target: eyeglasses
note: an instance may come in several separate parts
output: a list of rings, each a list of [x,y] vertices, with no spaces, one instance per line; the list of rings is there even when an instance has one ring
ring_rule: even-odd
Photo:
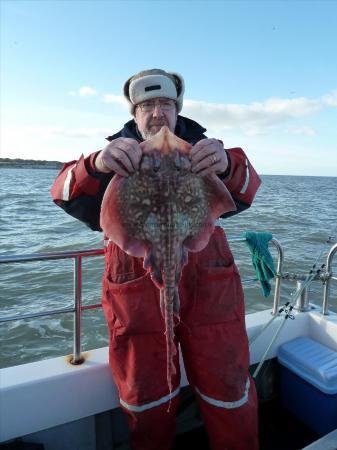
[[[165,100],[163,101],[156,101],[158,102],[152,101],[147,101],[137,105],[143,112],[151,112],[156,108],[154,107],[159,106],[162,111],[168,111],[172,110],[175,106],[175,102],[172,100]]]

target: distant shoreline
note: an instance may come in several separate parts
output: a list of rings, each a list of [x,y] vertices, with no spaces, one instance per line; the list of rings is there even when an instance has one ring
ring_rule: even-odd
[[[0,168],[14,168],[37,169],[60,169],[64,163],[57,161],[38,160],[22,159],[0,158]]]
[[[59,161],[36,160],[24,159],[20,159],[0,158],[0,168],[6,168],[10,169],[13,168],[36,169],[52,169],[57,170],[61,169],[64,163]],[[265,177],[273,176],[294,177],[299,177],[322,178],[320,177],[329,178],[337,178],[336,176],[328,175],[306,175],[286,174],[288,175],[280,174],[273,174],[261,173],[260,176]]]

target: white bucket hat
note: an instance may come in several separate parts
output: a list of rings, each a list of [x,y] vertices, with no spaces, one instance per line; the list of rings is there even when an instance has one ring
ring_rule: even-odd
[[[178,114],[182,110],[184,89],[184,81],[182,76],[176,73],[170,72],[166,72],[160,69],[151,69],[139,72],[128,79],[124,85],[123,92],[128,103],[131,114],[134,114],[135,108],[136,105],[142,102],[153,98],[162,97],[171,99],[175,101],[177,105],[177,110]]]

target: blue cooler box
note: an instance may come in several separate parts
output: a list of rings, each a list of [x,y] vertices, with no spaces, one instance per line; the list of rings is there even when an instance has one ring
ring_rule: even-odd
[[[278,353],[278,359],[281,369],[281,395],[283,406],[289,410],[298,418],[319,434],[323,435],[337,428],[337,352],[307,337],[299,337],[280,346]]]

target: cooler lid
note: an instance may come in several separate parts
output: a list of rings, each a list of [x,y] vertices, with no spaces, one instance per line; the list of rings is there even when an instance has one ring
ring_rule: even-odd
[[[337,352],[314,340],[307,337],[301,337],[287,342],[279,347],[278,352],[278,361],[284,366],[326,394],[337,394]]]

